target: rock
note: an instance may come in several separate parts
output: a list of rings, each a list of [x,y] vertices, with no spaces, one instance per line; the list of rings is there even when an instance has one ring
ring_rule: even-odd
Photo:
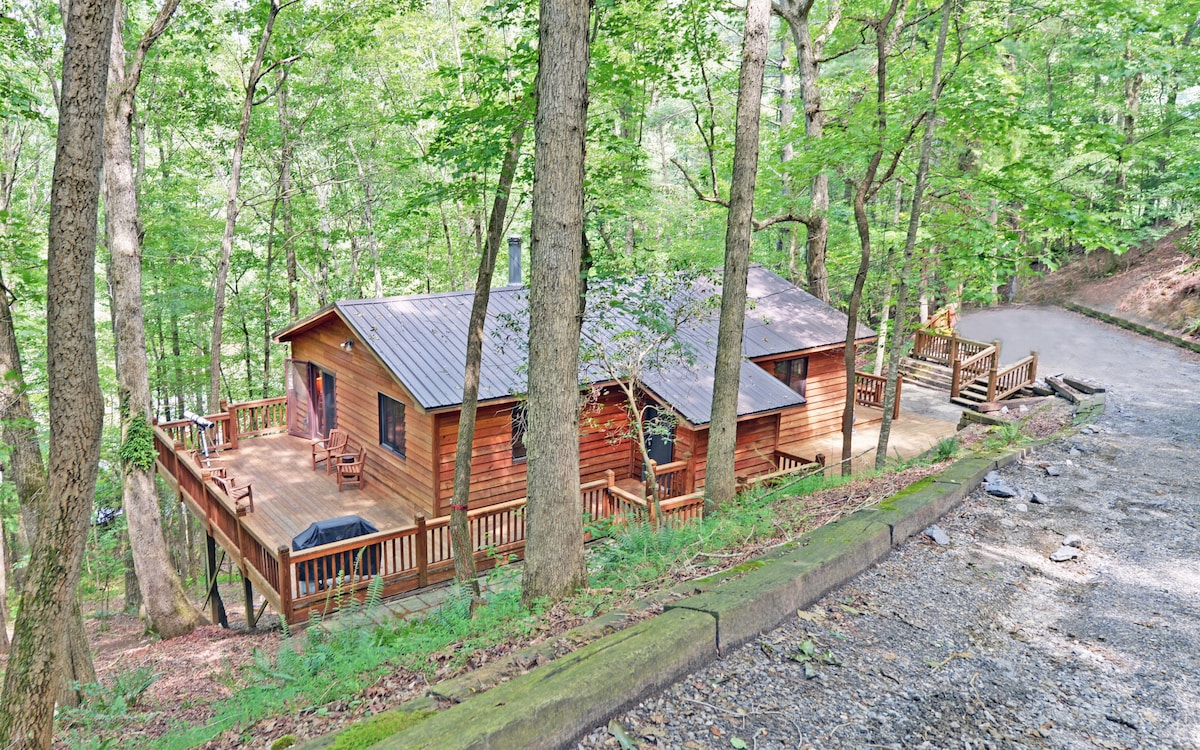
[[[1068,455],[1074,457],[1082,455],[1082,451],[1081,451],[1076,447],[1072,447],[1070,450]]]
[[[1077,534],[1068,534],[1061,544],[1066,547],[1083,548],[1083,538]]]
[[[1050,504],[1050,500],[1044,495],[1036,491],[1031,494],[1030,502],[1034,504],[1045,505]]]
[[[1012,498],[1020,496],[1017,491],[1002,480],[999,481],[986,483],[984,486],[984,491],[989,494],[997,497],[1006,498]]]
[[[1001,518],[998,523],[1002,526],[1006,528],[1016,528],[1016,523],[1012,520],[1008,518]]]
[[[1062,472],[1060,468],[1054,465],[1050,465],[1045,468],[1046,475],[1052,477],[1056,477],[1061,476]]]
[[[1023,503],[1017,503],[1013,508],[1018,512],[1028,512],[1028,506]]]
[[[1049,560],[1056,562],[1063,562],[1078,558],[1081,553],[1077,548],[1064,545],[1049,555]]]
[[[937,525],[933,525],[925,530],[924,534],[934,541],[937,545],[944,546],[949,545],[951,540],[947,533]]]
[[[988,471],[983,480],[984,483],[991,483],[998,482],[1002,481],[1001,475],[996,471]]]

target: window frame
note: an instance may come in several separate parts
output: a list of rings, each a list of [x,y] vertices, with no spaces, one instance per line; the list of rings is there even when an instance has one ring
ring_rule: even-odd
[[[380,447],[402,458],[406,458],[406,404],[381,392],[378,395],[379,441]],[[399,430],[399,441],[395,440],[397,426]],[[388,430],[389,416],[393,424],[392,428]],[[398,408],[398,414],[395,413]]]
[[[514,404],[510,412],[510,437],[511,459],[514,464],[527,463],[527,446],[525,442],[525,437],[527,430],[527,406],[523,403]]]
[[[806,395],[809,365],[809,356],[797,357],[772,361],[771,374],[803,398],[808,399]],[[794,383],[798,374],[800,375],[799,383],[800,387],[796,387]],[[803,373],[796,373],[797,369],[801,369]],[[783,372],[779,372],[782,366]]]

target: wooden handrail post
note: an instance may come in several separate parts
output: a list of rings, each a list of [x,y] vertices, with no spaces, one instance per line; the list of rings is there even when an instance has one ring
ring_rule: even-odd
[[[1034,349],[1031,353],[1032,361],[1030,367],[1030,372],[1027,384],[1031,385],[1036,381],[1038,361],[1038,352]]]
[[[277,549],[278,563],[278,571],[276,589],[279,596],[282,611],[281,615],[287,623],[292,623],[292,598],[290,548],[280,545]]]
[[[231,407],[227,402],[222,401],[221,406],[227,417],[226,426],[226,438],[230,445],[230,450],[235,450],[238,448],[239,426],[236,419],[236,408]]]
[[[615,472],[610,469],[605,472],[606,483],[608,488],[614,487],[616,483],[615,476]]]
[[[953,332],[950,337],[949,359],[951,364],[956,363],[959,361],[960,342],[957,333]]]
[[[417,528],[416,541],[416,560],[418,576],[418,587],[424,587],[428,585],[428,540],[427,535],[426,520],[423,515],[418,515],[415,520],[415,524]]]
[[[957,398],[959,395],[961,387],[961,360],[955,359],[952,364],[951,398]]]

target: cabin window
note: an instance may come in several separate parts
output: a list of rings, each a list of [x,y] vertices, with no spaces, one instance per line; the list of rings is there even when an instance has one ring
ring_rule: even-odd
[[[381,393],[378,397],[379,409],[380,445],[403,457],[405,456],[405,407],[403,403]]]
[[[802,397],[806,396],[808,361],[807,356],[774,362],[773,371],[774,376]]]
[[[527,419],[527,411],[524,404],[517,404],[511,411],[511,436],[512,458],[513,462],[522,462],[526,460],[526,451],[525,438]]]

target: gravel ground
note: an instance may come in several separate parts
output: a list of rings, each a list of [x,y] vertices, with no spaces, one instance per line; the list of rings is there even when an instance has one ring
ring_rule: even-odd
[[[1020,496],[1005,500],[977,491],[940,523],[950,542],[941,546],[925,536],[914,538],[879,565],[789,621],[592,732],[577,747],[762,748],[1200,748],[1200,529],[1200,496],[1190,475],[1198,447],[1200,360],[1185,352],[1058,310],[1025,311],[993,311],[963,319],[976,337],[1014,339],[1043,353],[1043,375],[1065,371],[1107,383],[1108,411],[1099,421],[1066,438],[1033,450],[1027,459],[1000,473]],[[1080,538],[1076,559],[1053,563],[1049,558],[1071,534]],[[610,730],[627,733],[624,745]]]

